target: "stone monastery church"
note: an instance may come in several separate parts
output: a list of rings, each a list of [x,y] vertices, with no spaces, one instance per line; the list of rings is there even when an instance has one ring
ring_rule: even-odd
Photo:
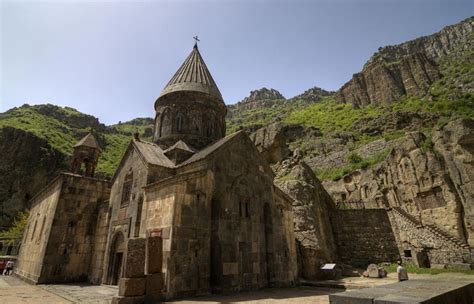
[[[138,303],[147,299],[156,300],[214,292],[249,290],[270,286],[290,286],[296,283],[297,267],[291,198],[273,184],[274,174],[246,133],[241,131],[225,136],[226,105],[196,46],[160,94],[154,105],[156,111],[153,142],[142,141],[137,134],[130,143],[111,181],[94,178],[94,172],[101,150],[93,135],[89,134],[75,145],[70,172],[60,174],[32,199],[32,205],[15,272],[19,276],[33,283],[52,283],[85,281],[95,284],[119,285],[119,297],[113,301],[131,298]]]

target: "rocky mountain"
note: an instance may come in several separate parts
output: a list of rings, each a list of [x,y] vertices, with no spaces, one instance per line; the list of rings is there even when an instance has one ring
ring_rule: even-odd
[[[237,104],[228,105],[227,134],[242,128],[247,131],[265,157],[272,163],[282,185],[293,180],[295,184],[286,192],[301,201],[301,210],[314,203],[302,199],[299,192],[291,189],[303,189],[308,193],[319,187],[319,180],[326,187],[334,200],[342,199],[341,189],[346,187],[344,181],[353,175],[380,182],[377,173],[382,163],[389,161],[396,155],[412,155],[414,150],[433,146],[433,151],[422,155],[435,155],[436,161],[431,156],[424,161],[440,170],[426,175],[441,184],[442,194],[449,190],[456,197],[455,202],[469,201],[470,177],[465,162],[470,165],[469,148],[461,159],[453,150],[453,144],[437,145],[439,137],[451,142],[449,127],[444,133],[433,130],[442,130],[455,121],[474,119],[474,53],[472,27],[473,17],[458,24],[445,28],[439,33],[395,46],[383,47],[371,58],[362,71],[336,93],[315,87],[287,100],[277,90],[265,88],[251,92],[249,96]],[[131,121],[108,126],[101,124],[98,119],[70,108],[51,105],[24,106],[0,114],[0,202],[3,214],[0,220],[0,226],[8,226],[16,211],[27,207],[28,199],[44,186],[47,181],[59,171],[66,169],[73,144],[92,128],[103,150],[97,170],[99,176],[108,177],[112,175],[133,133],[138,131],[142,138],[150,140],[152,136],[153,118],[138,118]],[[395,181],[402,180],[398,177],[384,186],[380,185],[373,191],[382,193],[399,186]],[[462,142],[470,148],[470,129],[462,127]],[[347,190],[345,196],[356,199],[361,190]],[[422,182],[418,180],[402,191],[411,191]],[[405,142],[414,142],[412,149],[401,150]],[[391,168],[396,168],[398,160],[392,161]],[[420,189],[414,197],[425,195]],[[422,156],[414,155],[418,162]],[[436,194],[440,190],[429,190]],[[296,174],[289,174],[294,168]],[[314,177],[309,178],[311,170]]]
[[[362,71],[353,75],[352,79],[342,86],[336,95],[336,102],[351,104],[355,107],[363,107],[371,105],[389,104],[398,100],[405,95],[422,97],[430,93],[430,86],[445,76],[453,73],[453,66],[448,58],[459,56],[465,58],[456,58],[472,65],[472,49],[474,38],[473,30],[474,26],[474,16],[457,24],[446,27],[439,32],[429,36],[423,37],[397,45],[380,48],[368,61],[364,66]],[[462,93],[472,93],[472,85],[469,81],[473,75],[472,70],[466,69],[454,72],[461,81],[456,88]],[[436,98],[436,92],[431,92],[431,97]]]
[[[246,104],[259,101],[266,100],[285,99],[285,98],[281,93],[276,90],[271,88],[269,89],[264,87],[258,90],[254,90],[250,92],[250,95],[242,100],[241,104]]]
[[[289,100],[303,100],[309,102],[318,102],[322,100],[324,96],[325,97],[331,96],[335,94],[335,92],[331,91],[327,91],[321,88],[317,87],[314,87],[307,90],[303,93],[293,97]]]
[[[256,91],[251,91],[250,95],[238,103],[227,106],[227,128],[228,134],[239,129],[245,129],[250,132],[252,132],[268,124],[285,120],[294,111],[305,108],[314,103],[322,101],[333,96],[334,92],[327,91],[317,87],[314,87],[301,94],[286,100],[279,92],[273,89],[268,89],[264,88]]]

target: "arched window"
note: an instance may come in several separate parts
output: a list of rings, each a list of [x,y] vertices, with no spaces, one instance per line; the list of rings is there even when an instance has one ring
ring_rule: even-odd
[[[176,116],[176,127],[177,133],[179,133],[183,132],[184,126],[184,115],[182,113],[178,113]]]
[[[122,196],[121,207],[127,206],[129,203],[131,195],[131,191],[133,182],[133,172],[131,171],[127,173],[127,174],[125,177],[122,190]]]

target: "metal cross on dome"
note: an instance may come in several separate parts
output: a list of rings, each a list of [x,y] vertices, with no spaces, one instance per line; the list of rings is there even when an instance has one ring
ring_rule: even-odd
[[[201,40],[199,40],[198,36],[194,36],[193,38],[195,41],[195,45],[193,46],[197,48],[197,43]]]

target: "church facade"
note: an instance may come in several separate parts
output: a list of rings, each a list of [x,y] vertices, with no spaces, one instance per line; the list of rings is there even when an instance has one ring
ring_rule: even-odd
[[[145,142],[137,135],[130,143],[111,181],[97,179],[92,176],[101,150],[91,133],[76,145],[71,168],[73,172],[61,174],[40,193],[33,198],[30,216],[20,252],[16,270],[17,275],[35,283],[87,281],[97,284],[121,285],[131,281],[124,278],[124,266],[130,258],[130,245],[136,240],[159,236],[160,246],[153,252],[147,247],[147,258],[137,262],[135,268],[150,269],[146,265],[155,255],[160,257],[160,294],[167,299],[181,296],[219,292],[249,290],[272,286],[292,286],[297,281],[297,264],[291,199],[273,184],[274,175],[270,167],[245,132],[241,131],[225,136],[225,122],[226,108],[219,90],[195,45],[191,53],[163,90],[155,103],[155,122],[153,142]]]

